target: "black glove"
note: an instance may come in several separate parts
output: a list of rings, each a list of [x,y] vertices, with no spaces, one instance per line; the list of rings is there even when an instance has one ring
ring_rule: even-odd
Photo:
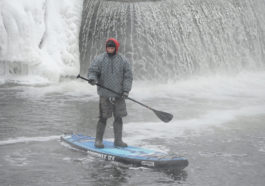
[[[127,92],[123,92],[122,94],[122,98],[126,99],[127,97],[128,99],[129,93]]]
[[[97,84],[95,83],[97,83],[95,79],[89,79],[88,82],[90,84],[93,86]]]

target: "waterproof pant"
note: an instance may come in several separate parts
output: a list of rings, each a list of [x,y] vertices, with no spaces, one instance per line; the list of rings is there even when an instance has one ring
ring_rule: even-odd
[[[115,116],[113,125],[114,133],[114,145],[118,147],[127,147],[127,144],[122,141],[122,136],[123,122],[121,117],[116,117]],[[100,118],[97,125],[97,130],[96,134],[95,147],[100,148],[104,148],[104,144],[102,143],[105,130],[106,126],[107,120],[106,118]]]

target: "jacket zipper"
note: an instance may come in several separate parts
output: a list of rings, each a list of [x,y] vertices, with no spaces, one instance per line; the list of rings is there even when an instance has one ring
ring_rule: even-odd
[[[112,75],[113,73],[113,60],[111,58],[111,63]]]
[[[111,62],[111,67],[112,73],[113,75],[114,68],[113,66],[115,65],[113,64],[114,62],[113,63],[114,59],[110,58]]]

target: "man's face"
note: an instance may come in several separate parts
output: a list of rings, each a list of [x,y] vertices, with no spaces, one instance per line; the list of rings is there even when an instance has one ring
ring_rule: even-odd
[[[107,52],[107,53],[111,53],[111,54],[115,52],[115,47],[108,47],[106,48]]]

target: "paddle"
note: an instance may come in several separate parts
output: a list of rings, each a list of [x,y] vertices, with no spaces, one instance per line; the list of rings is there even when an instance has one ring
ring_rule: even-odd
[[[144,107],[151,110],[155,113],[158,118],[164,122],[168,122],[172,120],[173,116],[172,114],[161,111],[156,110],[144,104],[129,97],[126,98],[134,102],[139,104]],[[109,91],[114,93],[120,96],[122,96],[121,94],[115,91],[104,86],[97,83],[96,84],[96,85],[107,90],[109,90]],[[83,77],[79,75],[78,74],[77,78],[80,78],[84,80],[89,81],[88,79]]]

